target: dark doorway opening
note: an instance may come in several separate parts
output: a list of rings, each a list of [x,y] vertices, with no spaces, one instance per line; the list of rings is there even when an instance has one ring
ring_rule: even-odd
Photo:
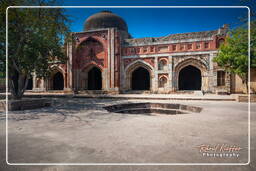
[[[62,73],[58,72],[53,76],[53,90],[63,90],[64,88],[64,79]]]
[[[149,90],[150,88],[150,74],[147,69],[143,68],[144,67],[141,67],[137,68],[137,69],[133,71],[132,76],[132,90]]]
[[[182,69],[179,73],[179,90],[201,90],[201,71],[197,68],[190,65]]]
[[[102,77],[101,70],[96,67],[93,67],[88,73],[88,89],[91,90],[101,90],[102,88]]]
[[[33,78],[29,78],[28,81],[27,88],[25,89],[29,90],[32,90],[33,88]]]

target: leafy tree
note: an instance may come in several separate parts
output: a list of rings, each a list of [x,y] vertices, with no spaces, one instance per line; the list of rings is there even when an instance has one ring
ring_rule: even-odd
[[[251,36],[250,34],[251,41],[250,45],[251,51],[251,55],[250,53],[251,57],[251,68],[256,68],[256,23],[255,19],[252,23],[251,21],[251,27],[250,32]]]
[[[63,46],[64,38],[69,36],[69,21],[63,9],[59,8],[9,8],[8,11],[8,73],[10,90],[14,99],[21,99],[27,86],[29,78],[33,72],[40,78],[47,77],[49,73],[50,69],[49,63],[57,62],[58,61],[61,63],[65,62],[66,58]],[[13,5],[17,6],[22,5],[49,6],[57,5],[57,2],[53,0],[13,0],[11,1],[5,0],[2,1],[0,13],[2,19],[7,6]],[[3,28],[1,27],[1,34]],[[2,33],[1,35],[1,41],[2,39]]]
[[[5,12],[1,10],[3,9],[1,7],[0,12],[0,24],[1,22],[0,27],[0,78],[3,77],[5,77]],[[1,2],[0,5],[2,5]]]
[[[246,86],[246,90],[248,93],[248,31],[247,27],[245,27],[241,26],[231,31],[228,36],[225,43],[221,45],[220,50],[218,54],[214,59],[214,62],[217,62],[218,65],[223,68],[228,72],[236,74],[241,78],[243,82]],[[256,62],[255,58],[256,52],[256,43],[255,45],[256,37],[256,24],[254,20],[252,23],[251,21],[251,40],[250,44],[251,48],[251,59],[250,61],[251,67],[256,67]]]

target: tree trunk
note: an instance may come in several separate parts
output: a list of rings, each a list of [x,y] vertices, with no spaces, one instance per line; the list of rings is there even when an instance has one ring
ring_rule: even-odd
[[[245,81],[246,93],[247,95],[250,89],[248,86],[248,81]]]
[[[245,91],[247,95],[248,93],[250,89],[251,88],[247,86],[250,85],[248,83],[248,79],[249,78],[246,77],[242,78],[242,81],[245,86]]]
[[[251,88],[247,86],[249,86],[248,81],[248,73],[247,73],[243,75],[237,75],[241,78],[242,82],[242,87],[243,85],[245,89],[245,93],[248,94],[248,93],[250,89]],[[244,89],[243,92],[244,94]]]
[[[17,99],[22,99],[24,93],[27,87],[28,83],[28,76],[25,74],[21,74],[23,73],[16,72],[13,76],[9,78],[10,89],[13,100],[14,99],[19,100]]]

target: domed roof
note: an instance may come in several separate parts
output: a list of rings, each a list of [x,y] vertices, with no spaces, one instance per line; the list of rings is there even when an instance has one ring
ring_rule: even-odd
[[[85,20],[84,29],[85,31],[97,29],[104,28],[112,28],[114,27],[127,32],[128,30],[126,22],[119,16],[115,14],[110,11],[102,11],[100,12],[95,14],[87,18],[86,22]]]

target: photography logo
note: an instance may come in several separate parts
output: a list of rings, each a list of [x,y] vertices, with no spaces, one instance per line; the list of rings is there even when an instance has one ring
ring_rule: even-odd
[[[217,157],[222,158],[227,157],[231,158],[232,157],[237,157],[237,159],[240,155],[240,153],[239,152],[243,149],[240,146],[236,145],[221,144],[213,145],[212,145],[203,144],[196,147],[200,150],[199,151],[203,157]]]

